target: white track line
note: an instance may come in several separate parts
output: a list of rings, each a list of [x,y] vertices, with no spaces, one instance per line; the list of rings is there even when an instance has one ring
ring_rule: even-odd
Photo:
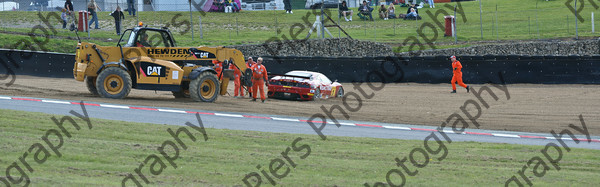
[[[383,128],[393,129],[404,130],[409,130],[410,132],[411,129],[407,127],[403,127],[389,126],[383,126]]]
[[[520,138],[521,137],[517,135],[507,134],[500,134],[492,133],[493,136],[504,137],[516,138]]]
[[[217,116],[232,117],[236,117],[241,118],[245,117],[243,115],[235,114],[231,114],[217,113],[213,113]]]
[[[569,140],[574,140],[572,138],[564,137],[559,138],[551,137],[546,137],[546,139],[553,139],[558,140],[556,139]],[[584,138],[577,138],[580,139],[586,139]]]
[[[346,126],[356,126],[356,124],[352,123],[345,123],[341,122],[338,124]],[[331,123],[334,124],[336,123]]]
[[[112,105],[104,104],[100,104],[101,107],[115,108],[126,109],[130,109],[130,107],[128,106]]]
[[[280,118],[272,117],[273,120],[286,121],[300,122],[300,120],[298,119],[282,118]]]
[[[188,112],[181,110],[177,110],[163,109],[158,109],[158,111],[165,112],[178,113],[182,113],[186,114]]]
[[[464,130],[463,132],[456,132],[452,130],[442,130],[443,133],[450,134],[465,134]]]
[[[0,99],[4,99],[11,100],[13,98],[9,97],[0,97]]]
[[[71,102],[63,101],[49,100],[42,100],[42,102],[49,103],[64,104],[71,104]]]

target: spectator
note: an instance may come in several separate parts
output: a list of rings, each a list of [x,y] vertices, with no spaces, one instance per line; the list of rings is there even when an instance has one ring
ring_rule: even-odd
[[[427,0],[430,7],[431,8],[435,8],[434,1],[435,0]]]
[[[64,7],[62,10],[61,17],[63,24],[62,28],[65,29],[66,29],[67,21],[68,20],[67,11]]]
[[[409,11],[410,11],[406,16],[404,19],[407,20],[405,19],[416,20],[420,20],[421,18],[417,13],[416,8],[410,8]]]
[[[395,8],[394,4],[390,4],[387,10],[388,14],[388,17],[389,19],[393,19],[397,18],[395,14]]]
[[[415,11],[417,15],[418,13],[418,7],[417,9],[416,4],[411,4],[408,8],[406,13],[407,15],[411,13],[411,9],[412,7]]]
[[[368,16],[371,21],[374,21],[372,17],[372,13],[371,13],[373,10],[374,9],[369,6],[368,6],[366,1],[363,1],[363,3],[359,8],[359,14],[357,15],[363,19],[367,19],[366,16]]]
[[[224,0],[216,0],[213,2],[214,4],[217,8],[217,12],[225,12],[225,8],[226,4]]]
[[[64,7],[65,10],[66,8],[67,13],[70,14],[73,10],[73,5],[71,1],[72,0],[66,0]]]
[[[236,0],[228,0],[227,6],[232,6],[233,10],[233,12],[239,12],[240,10],[240,6],[238,6],[238,4],[234,1]]]
[[[95,29],[100,29],[98,25],[98,19],[96,11],[102,11],[98,6],[95,1],[96,0],[91,0],[89,4],[88,5],[88,11],[91,12],[92,16],[92,19],[89,21],[88,26],[88,27],[91,26],[92,23],[95,23]]]
[[[66,9],[66,19],[64,19],[63,29],[66,29],[66,23],[68,23],[72,16],[73,10],[73,5],[71,1],[72,0],[68,0],[65,2],[64,9],[65,11]],[[71,26],[74,27],[74,25]]]
[[[128,7],[127,9],[128,13],[131,17],[132,14],[135,18],[136,14],[135,3],[134,1],[136,0],[127,0]]]
[[[115,19],[115,26],[117,35],[121,35],[121,20],[126,18],[124,16],[124,15],[119,6],[117,6],[116,10],[109,14],[111,16]]]
[[[343,15],[346,21],[352,21],[352,18],[353,10],[348,9],[346,1],[342,1],[342,3],[339,9],[339,10],[341,14],[342,15]],[[348,19],[347,17],[349,14],[350,18]]]
[[[291,1],[292,0],[283,0],[284,6],[285,11],[286,9],[286,13],[293,14],[292,10]]]
[[[386,9],[385,5],[381,4],[379,10],[379,14],[380,18],[386,20],[388,19],[388,15],[387,8]]]

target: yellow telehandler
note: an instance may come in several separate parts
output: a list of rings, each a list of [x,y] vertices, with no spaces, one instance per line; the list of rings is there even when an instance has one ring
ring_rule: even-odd
[[[76,60],[73,71],[75,80],[85,81],[89,91],[93,94],[103,97],[119,99],[127,96],[132,88],[148,90],[171,91],[176,98],[183,97],[190,97],[197,101],[214,102],[218,95],[224,95],[229,81],[233,76],[233,69],[227,69],[230,63],[239,68],[242,73],[243,84],[248,85],[252,73],[245,63],[243,54],[239,50],[221,47],[178,47],[170,31],[166,27],[156,28],[139,26],[125,31],[121,36],[116,47],[99,46],[92,43],[83,42],[79,41],[76,52]],[[213,60],[223,61],[223,70],[219,75],[212,65]],[[122,39],[127,36],[127,40]]]

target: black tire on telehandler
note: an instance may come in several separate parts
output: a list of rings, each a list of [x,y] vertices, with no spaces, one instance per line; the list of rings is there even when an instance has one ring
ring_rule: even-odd
[[[132,81],[130,76],[128,72],[118,67],[108,67],[102,71],[99,75],[96,80],[96,84],[97,90],[100,96],[107,98],[120,99],[124,98],[128,95],[131,90],[132,86]]]
[[[193,100],[197,101],[210,102],[214,102],[217,98],[219,94],[220,84],[217,77],[214,73],[206,71],[202,73],[197,77],[190,82],[189,88],[190,96]]]
[[[172,93],[175,98],[190,98],[189,86],[189,82],[185,81],[187,82],[182,82],[181,87],[182,88],[178,91],[172,91]]]
[[[86,77],[85,82],[88,90],[91,94],[96,96],[99,95],[96,87],[96,78],[98,77]]]

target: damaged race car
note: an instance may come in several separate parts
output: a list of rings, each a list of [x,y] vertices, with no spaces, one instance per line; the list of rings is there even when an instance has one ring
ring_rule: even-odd
[[[325,99],[331,97],[342,97],[344,94],[344,90],[341,84],[336,81],[333,82],[323,74],[317,72],[305,71],[291,71],[281,75],[270,75],[273,76],[269,81],[268,92],[268,98],[291,99],[304,100]]]

